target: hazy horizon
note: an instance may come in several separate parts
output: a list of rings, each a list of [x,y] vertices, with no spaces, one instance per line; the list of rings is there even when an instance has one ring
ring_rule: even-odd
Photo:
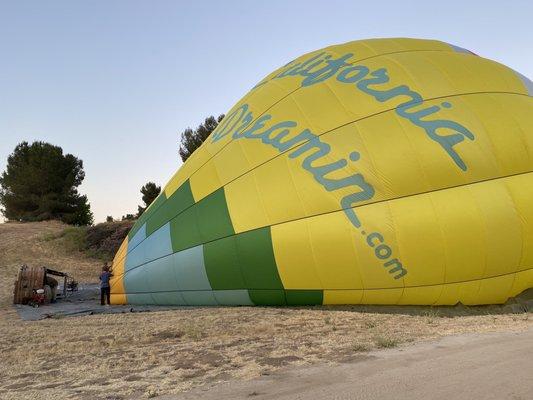
[[[511,1],[504,4],[484,1],[433,3],[418,1],[385,1],[365,5],[347,1],[308,1],[255,2],[236,1],[183,3],[174,1],[101,1],[83,2],[61,1],[0,1],[0,47],[4,60],[0,68],[0,172],[5,169],[7,157],[19,142],[40,140],[52,143],[83,160],[86,177],[79,191],[88,196],[96,222],[103,222],[108,214],[118,218],[127,213],[134,213],[141,202],[140,187],[150,180],[163,187],[181,164],[178,153],[178,133],[189,127],[196,127],[206,116],[223,114],[252,87],[271,71],[304,53],[333,44],[374,37],[410,37],[436,39],[469,49],[481,56],[501,62],[533,79],[532,26],[533,3],[525,1]]]

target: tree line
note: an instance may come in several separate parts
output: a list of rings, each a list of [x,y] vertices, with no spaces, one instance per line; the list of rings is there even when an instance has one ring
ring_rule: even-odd
[[[93,225],[94,219],[87,196],[79,193],[78,189],[85,177],[82,160],[71,154],[64,154],[62,147],[41,141],[30,143],[23,141],[17,145],[12,153],[8,156],[6,169],[0,176],[0,211],[8,221],[31,222],[31,221],[58,220],[71,225]],[[217,117],[209,116],[195,129],[187,128],[179,136],[179,156],[184,163],[216,128],[225,115]],[[134,220],[142,214],[161,192],[161,187],[153,182],[148,182],[140,188],[143,205],[139,205],[136,213],[129,213],[123,216],[121,220]],[[115,219],[109,215],[105,221],[111,222]]]

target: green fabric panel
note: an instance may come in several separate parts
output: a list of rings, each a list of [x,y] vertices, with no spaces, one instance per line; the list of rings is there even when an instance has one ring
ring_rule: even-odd
[[[237,250],[235,235],[204,244],[204,262],[207,274],[211,287],[215,290],[242,289],[246,288],[239,264],[239,258]]]
[[[218,291],[213,291],[216,300],[219,305],[230,306],[238,306],[253,305],[249,296],[247,290],[220,290]]]
[[[208,196],[197,203],[196,208],[200,232],[204,243],[216,239],[232,235],[235,233],[233,227],[230,217],[226,201],[224,189],[220,188]]]
[[[191,190],[189,180],[187,180],[159,207],[152,212],[150,217],[147,221],[146,234],[148,236],[154,232],[166,223],[186,209],[194,205],[194,199]]]
[[[286,290],[285,292],[287,304],[296,306],[303,305],[323,305],[323,290]]]
[[[247,291],[250,298],[253,303],[258,306],[267,306],[286,305],[285,292],[282,290],[254,290],[252,289]]]
[[[267,227],[243,233],[235,236],[241,269],[247,289],[283,289],[283,285],[279,276],[274,256],[271,238],[270,227]]]
[[[177,217],[170,221],[170,229],[173,251],[176,252],[196,246],[202,242],[196,216],[195,206],[185,210],[185,211]]]
[[[174,252],[179,251],[220,238],[233,235],[234,231],[229,214],[223,189],[221,188],[200,201],[173,219],[171,221],[171,231],[172,243]]]
[[[157,209],[167,200],[164,191],[154,200],[154,201],[150,208],[142,214],[140,218],[138,218],[136,222],[133,226],[128,234],[128,238],[131,239],[143,224],[148,220],[150,216],[154,214]],[[149,234],[147,232],[147,237]]]

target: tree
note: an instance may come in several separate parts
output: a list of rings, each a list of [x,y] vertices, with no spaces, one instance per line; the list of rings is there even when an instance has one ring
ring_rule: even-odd
[[[106,218],[106,222],[109,223],[110,223],[114,222],[114,218],[111,216],[107,216]]]
[[[161,187],[156,185],[154,182],[149,182],[142,186],[140,191],[142,195],[142,199],[145,205],[143,207],[139,205],[138,208],[137,218],[139,218],[146,209],[157,197],[161,191]]]
[[[180,140],[181,142],[179,152],[182,161],[185,162],[190,156],[207,138],[217,127],[224,117],[224,113],[217,118],[210,116],[205,119],[204,123],[200,124],[195,130],[188,128],[181,133]]]
[[[0,211],[10,221],[38,221],[56,219],[72,225],[88,225],[93,223],[93,217],[87,197],[79,194],[77,188],[82,182],[85,176],[83,169],[83,161],[70,154],[64,154],[61,147],[39,141],[33,142],[31,145],[24,141],[16,146],[13,153],[9,155],[6,169],[0,177],[0,204],[4,207]]]
[[[121,220],[124,221],[129,220],[133,220],[135,219],[135,215],[131,214],[127,214],[123,216],[122,216]]]

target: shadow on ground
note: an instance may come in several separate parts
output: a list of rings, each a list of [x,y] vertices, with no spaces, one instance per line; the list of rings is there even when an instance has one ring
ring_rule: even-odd
[[[529,289],[518,296],[501,305],[467,306],[460,304],[453,306],[416,306],[356,305],[316,306],[282,307],[286,309],[309,309],[350,312],[420,316],[449,317],[480,315],[513,314],[533,311],[533,289]],[[99,288],[97,284],[85,284],[80,286],[79,290],[66,298],[59,300],[55,303],[35,308],[25,305],[14,305],[22,320],[38,320],[48,318],[58,318],[87,315],[162,311],[171,309],[210,308],[203,306],[154,306],[128,305],[100,306],[99,301]]]
[[[79,290],[74,292],[64,299],[58,299],[56,303],[44,305],[36,308],[26,305],[13,305],[21,319],[29,321],[39,320],[49,318],[60,318],[74,316],[101,314],[131,313],[138,312],[160,311],[184,307],[170,306],[154,306],[124,305],[102,306],[100,304],[99,284],[80,284]]]

